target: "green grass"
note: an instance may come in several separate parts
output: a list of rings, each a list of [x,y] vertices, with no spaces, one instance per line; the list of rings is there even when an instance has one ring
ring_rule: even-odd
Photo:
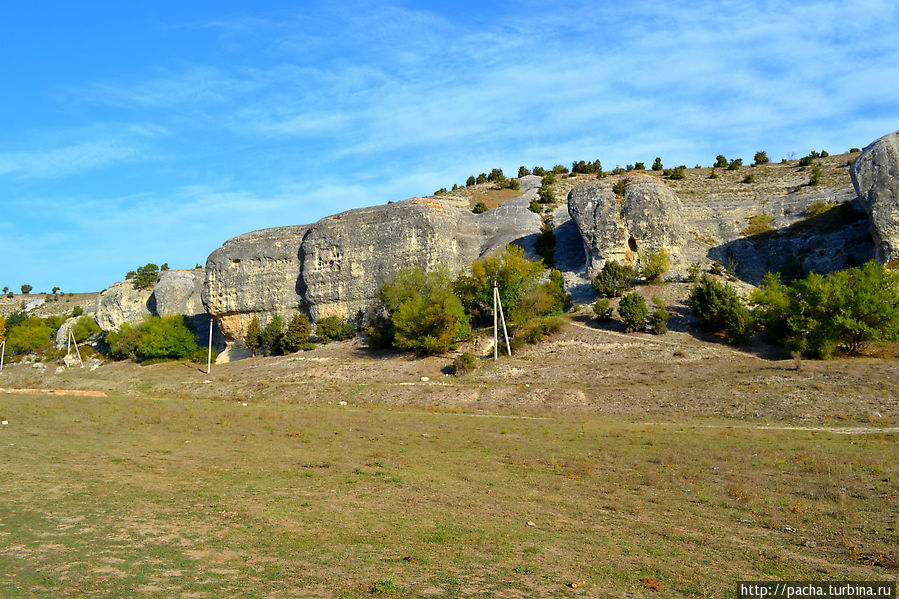
[[[697,418],[650,425],[618,417],[576,415],[529,419],[420,411],[257,404],[201,400],[0,396],[0,414],[10,422],[0,430],[0,469],[5,498],[0,504],[0,596],[272,596],[395,597],[483,595],[569,597],[572,583],[584,581],[587,595],[651,595],[639,581],[657,579],[671,595],[723,596],[741,579],[880,579],[896,577],[897,435],[889,434],[847,436],[813,431],[765,430],[744,423]]]

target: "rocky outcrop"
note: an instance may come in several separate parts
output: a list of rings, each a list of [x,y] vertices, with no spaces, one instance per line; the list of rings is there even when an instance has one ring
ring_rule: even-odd
[[[206,282],[203,294],[203,303],[208,313],[214,315],[226,339],[231,341],[242,337],[248,325],[255,315],[264,324],[276,313],[287,320],[301,308],[301,297],[298,290],[300,266],[300,246],[309,226],[289,226],[255,231],[230,239],[210,255],[206,264]]]
[[[124,322],[136,322],[151,314],[148,303],[152,294],[152,289],[135,289],[131,281],[122,281],[114,284],[100,294],[97,301],[96,319],[102,331],[107,332],[117,329]]]
[[[159,280],[152,289],[135,289],[131,281],[127,281],[116,283],[100,294],[97,301],[96,320],[103,331],[108,332],[116,329],[125,322],[137,322],[149,315],[166,316],[176,314],[182,314],[189,317],[199,332],[202,325],[208,323],[205,309],[202,302],[202,293],[205,281],[205,271],[198,270],[173,270],[161,272]]]
[[[899,144],[899,131],[884,136],[866,147],[850,166],[850,173],[852,182],[861,204],[870,217],[870,233],[875,243],[875,258],[880,264],[899,262]]]
[[[378,287],[404,268],[415,266],[430,269],[444,266],[455,272],[481,256],[509,243],[519,243],[529,250],[540,228],[541,218],[527,209],[533,191],[528,185],[523,195],[481,215],[473,214],[465,200],[446,198],[420,198],[353,210],[324,218],[312,225],[261,230],[229,240],[207,260],[204,305],[217,319],[228,341],[240,340],[254,315],[264,324],[276,313],[288,320],[297,311],[305,311],[315,320],[328,315],[350,316],[371,304]]]
[[[607,260],[613,259],[626,264],[636,264],[641,251],[667,250],[676,264],[681,259],[681,247],[688,241],[683,219],[683,208],[677,195],[662,182],[648,175],[629,175],[623,194],[617,195],[612,187],[623,178],[616,177],[593,181],[574,188],[568,195],[568,212],[580,231],[587,260],[587,272],[591,276],[597,272]]]

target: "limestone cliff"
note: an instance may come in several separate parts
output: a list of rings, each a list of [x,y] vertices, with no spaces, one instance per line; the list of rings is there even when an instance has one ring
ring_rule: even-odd
[[[625,264],[636,265],[640,251],[656,251],[665,248],[676,262],[681,260],[682,246],[688,241],[683,219],[683,207],[677,195],[661,181],[649,175],[631,175],[627,178],[612,177],[586,183],[574,188],[568,196],[568,212],[580,231],[586,255],[588,273],[592,275],[608,260],[613,259]],[[613,186],[621,181],[627,181],[623,193],[616,194]]]
[[[875,258],[880,263],[890,263],[899,261],[899,143],[897,131],[880,138],[867,146],[853,162],[850,168],[850,173],[855,190],[862,206],[869,215],[870,225],[870,232],[875,244]]]

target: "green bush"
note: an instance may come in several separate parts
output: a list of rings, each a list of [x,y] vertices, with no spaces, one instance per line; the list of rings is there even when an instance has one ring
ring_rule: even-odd
[[[820,165],[815,165],[812,170],[809,181],[808,186],[816,186],[820,185],[822,176],[822,171]]]
[[[641,171],[646,169],[645,164],[644,162],[636,162],[634,165],[634,170],[636,170]]]
[[[77,343],[82,343],[92,336],[100,333],[100,328],[95,319],[91,316],[81,316],[72,326],[72,333]]]
[[[686,165],[681,165],[671,169],[663,169],[663,176],[670,180],[681,180],[685,178]]]
[[[291,320],[281,341],[282,350],[286,353],[293,353],[305,348],[309,341],[310,336],[312,332],[312,328],[308,319],[305,314],[297,313]]]
[[[468,319],[461,302],[453,293],[449,272],[443,269],[427,273],[419,267],[401,270],[392,282],[382,285],[378,292],[378,298],[390,321],[390,325],[382,323],[375,343],[386,341],[389,331],[393,346],[426,354],[440,354],[453,349],[458,340],[466,338],[470,333]],[[370,341],[373,335],[369,332]]]
[[[537,201],[542,204],[550,204],[555,203],[556,199],[553,192],[551,188],[547,186],[541,186],[538,190],[537,197]]]
[[[808,217],[813,218],[821,215],[827,212],[835,206],[822,201],[816,201],[809,205],[807,209],[807,213]]]
[[[461,376],[469,373],[475,370],[477,363],[475,356],[468,352],[463,352],[463,353],[455,357],[453,362],[454,372],[455,376]]]
[[[279,314],[274,314],[263,329],[261,336],[262,348],[265,356],[280,355],[283,353],[281,343],[286,328],[284,320]]]
[[[702,275],[698,283],[692,288],[687,302],[693,311],[702,327],[707,330],[714,333],[723,333],[726,339],[732,343],[740,343],[746,339],[750,331],[750,315],[736,291],[729,285],[720,283],[707,275]]]
[[[761,214],[750,217],[747,227],[740,233],[745,236],[750,236],[763,234],[774,230],[771,224],[774,220],[773,216]]]
[[[14,318],[15,314],[6,321],[7,332],[6,337],[6,355],[21,355],[29,353],[38,353],[48,348],[54,343],[56,332],[59,326],[54,320],[34,317],[26,317],[22,319]]]
[[[114,359],[125,359],[136,358],[142,361],[152,361],[189,358],[199,354],[195,335],[187,318],[181,314],[162,317],[148,316],[137,327],[125,322],[119,329],[108,334],[106,339],[111,355]],[[204,360],[206,352],[201,352]]]
[[[546,172],[544,168],[539,166],[535,166],[532,170],[532,174],[538,176],[545,176]]]
[[[657,307],[650,315],[650,328],[652,333],[658,335],[664,334],[668,332],[667,323],[671,317],[671,312],[663,307]]]
[[[698,262],[693,262],[688,268],[688,275],[686,279],[687,282],[697,282],[701,276],[703,265]]]
[[[518,329],[511,341],[511,347],[513,351],[517,351],[526,344],[536,344],[542,341],[559,330],[563,324],[561,319],[551,316],[543,316],[529,321]]]
[[[746,184],[750,184],[755,182],[755,176],[752,174],[748,174],[742,179],[741,183]]]
[[[592,280],[591,284],[595,292],[601,297],[619,297],[628,289],[632,286],[632,282],[636,275],[635,269],[628,265],[623,265],[614,260],[607,260],[602,269]]]
[[[708,178],[711,179],[718,179],[719,177],[719,175],[713,170],[710,174]]]
[[[652,168],[653,171],[659,171],[663,170],[663,167],[662,162],[660,157],[656,157],[653,164],[651,168]]]
[[[630,182],[629,178],[622,178],[617,181],[613,184],[612,189],[615,194],[620,197],[623,197]]]
[[[334,340],[343,341],[351,339],[355,336],[355,331],[351,320],[337,316],[328,316],[318,320],[316,328],[316,336],[326,344]]]
[[[730,161],[728,165],[727,169],[732,171],[734,170],[738,170],[741,166],[742,168],[742,159],[738,158]]]
[[[488,209],[486,205],[483,201],[479,201],[475,203],[472,213],[479,214],[486,212]]]
[[[754,165],[760,165],[769,163],[769,159],[765,151],[760,151],[755,154],[754,159]]]
[[[640,273],[648,282],[658,282],[670,268],[671,263],[668,251],[664,248],[661,248],[657,251],[643,253],[640,257]]]
[[[625,324],[625,333],[635,332],[642,331],[644,327],[645,321],[648,311],[645,300],[638,292],[633,292],[621,298],[618,308],[618,312]]]
[[[151,316],[146,318],[141,324],[139,328],[141,335],[137,348],[137,356],[142,360],[184,359],[190,357],[198,348],[195,335],[186,317],[182,315],[172,315],[163,317]]]
[[[245,346],[251,351],[254,356],[258,354],[262,346],[262,328],[259,319],[255,315],[248,325],[244,340]]]
[[[476,178],[473,176],[469,176],[467,180],[465,185],[468,187],[472,186],[476,184]]]
[[[610,304],[610,300],[607,298],[598,298],[593,304],[592,308],[597,320],[605,322],[611,320],[613,315],[613,309]]]
[[[130,279],[135,289],[147,289],[152,287],[158,282],[160,270],[157,264],[149,263],[133,271],[129,272],[126,276],[126,280]]]
[[[535,200],[536,201],[532,201],[529,205],[529,210],[533,212],[538,214],[542,213],[543,209],[543,207],[540,203]]]
[[[788,350],[828,359],[837,348],[855,354],[871,341],[899,338],[899,275],[871,261],[860,267],[834,272],[826,276],[812,273],[785,286],[777,273],[769,273],[751,299],[756,308],[754,318],[770,338],[784,345]]]
[[[77,317],[83,315],[83,308],[80,306],[76,305],[72,310],[70,317]]]
[[[518,171],[518,176],[519,178],[530,175],[531,173],[526,167],[522,166],[521,165]]]
[[[728,166],[728,162],[725,156],[721,155],[717,155],[715,165],[714,163],[714,168],[725,168]]]

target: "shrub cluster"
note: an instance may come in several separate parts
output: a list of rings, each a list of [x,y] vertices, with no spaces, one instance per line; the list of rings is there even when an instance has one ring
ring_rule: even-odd
[[[641,252],[640,261],[640,274],[649,282],[654,283],[660,281],[671,265],[669,253],[664,247],[656,251]]]
[[[750,330],[750,315],[742,300],[734,288],[729,285],[721,283],[704,273],[697,284],[692,288],[687,303],[692,309],[702,327],[711,332],[723,334],[730,343],[739,343],[745,340]]]
[[[633,292],[622,297],[619,303],[618,311],[625,325],[625,331],[626,333],[643,331],[648,310],[645,300],[638,292]]]
[[[149,263],[143,266],[138,267],[136,271],[129,271],[126,275],[126,280],[131,280],[135,289],[147,289],[152,287],[158,282],[160,273],[168,270],[168,265],[164,264],[160,267],[153,263]]]
[[[830,358],[837,348],[850,353],[858,353],[867,342],[889,339],[899,339],[899,275],[871,261],[860,267],[847,269],[824,275],[813,273],[784,285],[779,274],[770,273],[764,277],[762,284],[752,297],[755,320],[771,340],[783,344],[788,350],[822,358]]]
[[[325,343],[328,343],[335,340],[342,341],[351,339],[355,336],[355,332],[353,324],[350,320],[336,316],[329,316],[321,319],[317,322],[316,329],[316,336]]]
[[[134,325],[125,322],[115,331],[110,332],[106,338],[110,355],[115,359],[137,359],[143,361],[153,361],[190,358],[196,361],[204,361],[207,353],[197,345],[195,335],[188,319],[182,315],[160,316],[148,316],[140,324]]]
[[[591,284],[595,292],[601,297],[619,297],[628,289],[632,287],[633,281],[637,274],[634,268],[628,265],[623,265],[614,260],[607,260],[600,272],[592,279]]]
[[[594,162],[576,161],[572,162],[571,173],[588,174],[598,174],[602,173],[602,166],[600,160],[596,159]]]

